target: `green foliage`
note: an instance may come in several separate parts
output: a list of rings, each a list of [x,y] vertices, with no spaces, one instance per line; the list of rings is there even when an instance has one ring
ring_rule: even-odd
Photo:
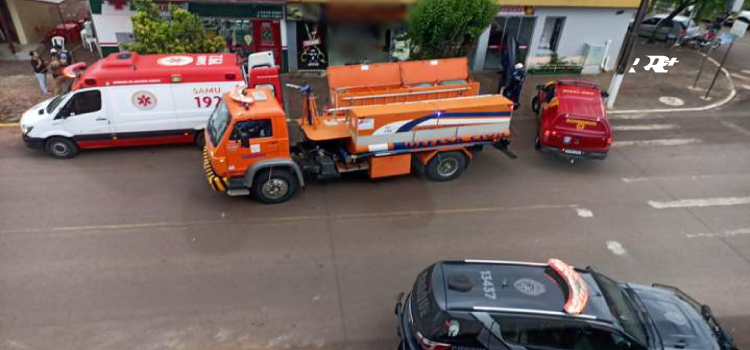
[[[168,5],[169,19],[162,18],[159,10],[152,0],[135,0],[135,5],[137,12],[132,18],[135,39],[133,43],[121,45],[127,50],[144,54],[173,53],[203,53],[220,52],[225,49],[225,42],[223,38],[209,35],[197,15],[191,13],[184,9],[172,5]]]
[[[408,36],[410,40],[411,59],[443,58],[465,56],[480,34],[489,26],[497,11],[495,0],[417,0],[408,10],[407,20]]]

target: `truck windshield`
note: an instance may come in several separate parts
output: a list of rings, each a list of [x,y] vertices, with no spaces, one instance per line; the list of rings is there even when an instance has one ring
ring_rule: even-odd
[[[231,119],[226,103],[223,102],[219,103],[213,112],[208,122],[207,128],[209,133],[210,139],[214,147],[216,147],[221,139],[229,124]]]
[[[49,114],[57,108],[60,104],[66,98],[69,93],[69,91],[64,93],[63,93],[54,97],[52,101],[48,104],[46,108],[46,112]]]
[[[615,281],[599,273],[592,273],[593,276],[603,294],[610,311],[625,332],[644,345],[648,344],[648,338],[644,324],[635,307],[626,295],[625,290]]]

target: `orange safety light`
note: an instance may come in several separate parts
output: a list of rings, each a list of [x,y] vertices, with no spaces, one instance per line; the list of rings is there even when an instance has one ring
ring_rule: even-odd
[[[549,266],[561,276],[568,286],[569,292],[569,296],[563,308],[566,313],[573,315],[579,315],[584,309],[588,300],[588,289],[586,284],[581,275],[571,266],[558,259],[550,259],[548,262]]]

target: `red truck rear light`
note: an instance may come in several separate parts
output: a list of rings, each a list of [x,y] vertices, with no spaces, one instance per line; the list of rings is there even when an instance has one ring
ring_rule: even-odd
[[[611,137],[609,137],[606,139],[607,145],[611,145],[613,141],[613,138]]]
[[[449,350],[452,345],[433,341],[424,337],[421,333],[417,331],[416,333],[416,337],[421,347],[425,350]]]

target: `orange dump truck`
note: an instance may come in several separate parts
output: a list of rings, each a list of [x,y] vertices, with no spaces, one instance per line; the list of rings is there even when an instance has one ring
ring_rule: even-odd
[[[366,106],[357,106],[340,111],[319,115],[310,86],[304,86],[300,88],[306,98],[302,117],[297,120],[305,139],[292,147],[290,142],[286,114],[269,89],[236,89],[225,95],[223,101],[212,114],[205,131],[204,167],[209,184],[216,190],[232,195],[253,195],[263,203],[277,203],[290,199],[305,182],[306,175],[319,179],[334,179],[347,172],[366,171],[372,179],[411,173],[415,169],[435,181],[453,180],[462,174],[475,153],[489,144],[514,157],[508,149],[513,102],[500,95],[470,96]]]

